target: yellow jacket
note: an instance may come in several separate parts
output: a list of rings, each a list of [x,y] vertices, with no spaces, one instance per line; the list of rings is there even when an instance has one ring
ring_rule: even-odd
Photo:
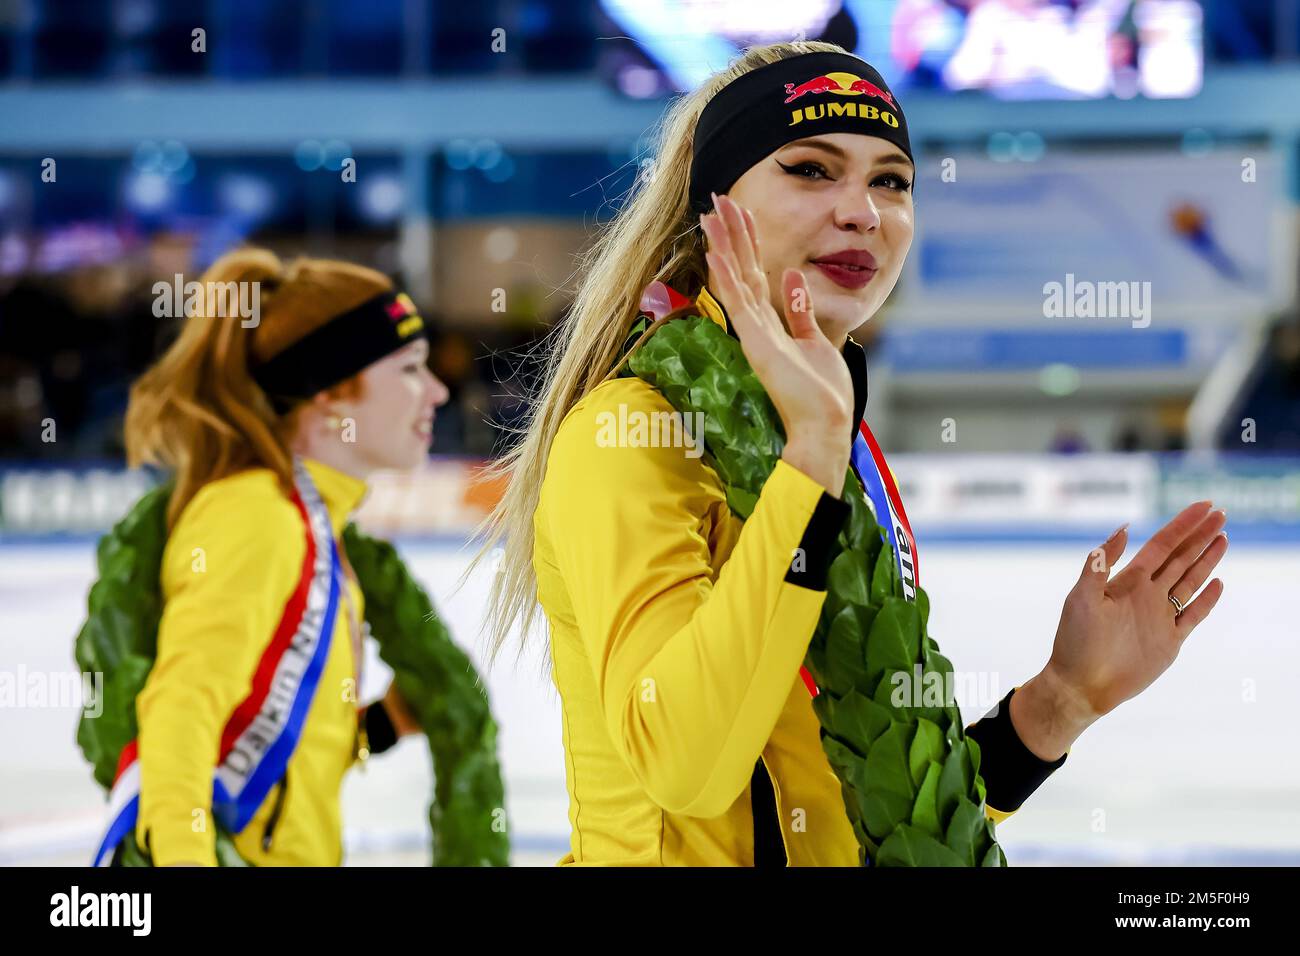
[[[607,441],[612,422],[634,422],[673,410],[662,394],[637,378],[614,378],[601,384],[568,411],[552,446],[534,520],[538,598],[549,621],[554,680],[561,699],[572,849],[560,864],[679,865],[754,865],[758,835],[754,807],[763,805],[750,782],[771,790],[785,860],[791,865],[858,865],[858,845],[842,802],[841,788],[823,753],[811,697],[798,673],[825,598],[825,563],[848,506],[784,460],[779,460],[747,522],[733,517],[716,471],[685,448]],[[728,328],[723,310],[705,290],[696,304],[715,321]],[[803,583],[793,582],[790,555],[802,546],[809,569]],[[998,820],[1016,808],[988,813]]]
[[[185,507],[166,543],[161,574],[164,603],[155,664],[137,701],[141,795],[136,839],[151,851],[156,866],[186,860],[215,866],[215,833],[212,816],[213,777],[223,730],[236,707],[248,694],[252,677],[302,571],[307,546],[302,518],[269,469],[259,468],[206,484]],[[353,762],[358,720],[353,654],[346,605],[341,601],[325,666],[284,781],[271,790],[249,825],[234,840],[244,858],[258,865],[339,865],[342,856],[339,793],[343,776]],[[365,492],[365,482],[308,458],[304,462],[329,512],[336,539]],[[360,590],[348,575],[348,588],[359,620],[364,613]]]

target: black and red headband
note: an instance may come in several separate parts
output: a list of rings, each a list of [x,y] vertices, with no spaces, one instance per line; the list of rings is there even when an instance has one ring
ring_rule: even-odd
[[[751,167],[787,143],[816,134],[846,132],[874,136],[893,142],[909,159],[913,158],[903,111],[879,73],[862,59],[845,53],[813,52],[787,58],[745,73],[720,90],[705,107],[698,122],[694,138],[690,188],[691,209],[702,213],[712,208],[710,192],[725,193]]]
[[[405,293],[385,292],[330,320],[253,370],[252,376],[278,411],[284,412],[296,401],[306,399],[353,376],[374,362],[427,334],[426,325],[411,299]]]

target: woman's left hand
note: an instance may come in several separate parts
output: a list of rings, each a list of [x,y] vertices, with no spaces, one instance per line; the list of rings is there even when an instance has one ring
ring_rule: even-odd
[[[1196,594],[1227,551],[1227,535],[1220,532],[1227,518],[1224,510],[1211,510],[1211,501],[1201,501],[1188,506],[1150,539],[1118,575],[1109,575],[1128,542],[1124,527],[1089,555],[1081,576],[1066,599],[1046,673],[1048,684],[1067,699],[1060,702],[1090,722],[1143,691],[1172,664],[1187,637],[1212,611],[1223,591],[1223,582],[1216,577],[1196,598]],[[1173,594],[1185,608],[1177,615],[1168,595]]]

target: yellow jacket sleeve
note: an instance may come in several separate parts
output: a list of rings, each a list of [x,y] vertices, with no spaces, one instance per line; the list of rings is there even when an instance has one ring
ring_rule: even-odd
[[[637,379],[620,379],[602,386],[573,408],[561,426],[551,449],[538,521],[544,521],[596,682],[606,725],[614,746],[652,800],[667,811],[706,819],[724,813],[744,790],[795,681],[825,598],[825,562],[849,507],[788,463],[778,462],[724,565],[715,573],[708,536],[719,525],[711,519],[728,507],[715,474],[686,448],[634,446],[599,440],[622,404],[626,416],[672,412],[666,399]],[[798,547],[806,564],[791,568]]]
[[[162,573],[164,604],[159,630],[156,662],[137,701],[141,790],[137,837],[151,852],[155,866],[184,861],[215,865],[215,832],[211,812],[213,781],[222,731],[238,703],[248,694],[256,665],[272,638],[287,599],[296,585],[306,551],[303,525],[292,503],[277,493],[272,478],[231,479],[204,487],[185,509],[168,539]]]

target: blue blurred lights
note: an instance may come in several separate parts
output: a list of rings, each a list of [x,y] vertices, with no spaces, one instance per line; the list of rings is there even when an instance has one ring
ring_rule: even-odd
[[[169,139],[160,144],[153,140],[145,140],[139,143],[133,152],[131,166],[136,173],[155,175],[183,185],[192,181],[196,172],[194,160],[184,145],[177,140]],[[157,187],[143,184],[139,188],[148,193]]]
[[[167,177],[157,172],[135,172],[129,177],[126,187],[126,199],[129,206],[136,211],[147,213],[160,210],[171,200],[172,189]]]
[[[1009,162],[1015,158],[1015,138],[1009,132],[994,132],[988,139],[987,151],[990,158],[997,162]]]
[[[445,152],[445,161],[452,170],[462,171],[468,169],[472,165],[474,156],[474,148],[470,141],[463,139],[453,139],[447,145]]]
[[[162,152],[157,142],[150,140],[145,140],[138,144],[133,154],[132,164],[134,169],[141,172],[159,172],[162,168]]]
[[[163,142],[159,154],[159,164],[162,171],[169,174],[177,173],[189,162],[189,154],[185,147],[177,140],[170,139]]]
[[[353,158],[350,144],[343,140],[332,138],[322,142],[316,139],[303,140],[294,150],[294,161],[301,170],[309,172],[324,168],[336,171],[341,170],[345,159]]]
[[[449,168],[458,171],[464,171],[474,168],[479,169],[490,182],[499,183],[511,178],[515,171],[515,163],[496,141],[485,138],[470,140],[460,138],[449,141],[443,156]]]
[[[987,144],[988,157],[997,162],[1010,162],[1014,161],[1035,162],[1042,158],[1046,150],[1045,139],[1039,134],[1032,131],[1025,131],[1015,134],[1005,131],[999,131],[990,135]]]
[[[218,187],[221,201],[226,208],[243,218],[249,220],[257,220],[265,218],[274,206],[275,199],[273,189],[264,179],[246,174],[231,174],[222,178]]]
[[[318,140],[312,139],[303,140],[295,149],[294,154],[295,162],[299,168],[305,171],[313,171],[320,168],[324,162],[324,154],[322,145]]]
[[[488,139],[481,139],[474,141],[472,159],[473,165],[482,170],[486,171],[491,169],[501,162],[504,154],[501,148],[495,141]]]
[[[396,218],[400,213],[404,204],[405,192],[400,177],[390,173],[376,173],[361,178],[361,190],[359,200],[359,206],[362,216],[371,222],[388,222]]]
[[[1015,140],[1017,156],[1023,161],[1034,162],[1041,158],[1045,151],[1045,141],[1040,134],[1030,131],[1025,131],[1017,135]]]
[[[352,158],[351,146],[341,139],[329,139],[322,145],[323,164],[326,168],[336,171],[341,170],[345,159]]]

